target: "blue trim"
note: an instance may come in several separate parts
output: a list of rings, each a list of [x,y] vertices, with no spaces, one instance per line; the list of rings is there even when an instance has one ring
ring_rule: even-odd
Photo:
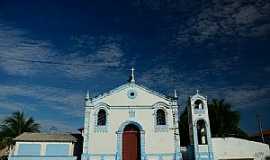
[[[168,157],[169,156],[173,157],[175,154],[176,153],[150,153],[146,155],[149,157]]]
[[[77,157],[73,156],[11,156],[10,155],[9,160],[57,160],[55,159],[60,160],[77,160]]]
[[[154,158],[160,160],[158,159],[164,160],[162,159],[167,158],[169,157],[173,160],[182,160],[182,158],[179,158],[175,157],[176,153],[150,153],[148,154],[144,153],[144,155],[141,155],[141,160],[148,160],[148,157]],[[111,159],[114,158],[116,160],[120,160],[123,158],[118,156],[120,155],[114,154],[107,154],[103,153],[105,154],[83,154],[82,156],[82,160],[98,159],[105,160],[107,158]],[[180,156],[180,153],[179,154]]]

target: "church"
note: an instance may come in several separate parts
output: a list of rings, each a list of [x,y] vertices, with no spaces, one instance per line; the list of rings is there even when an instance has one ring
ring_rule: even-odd
[[[131,79],[128,83],[124,84],[119,87],[92,99],[87,92],[85,103],[85,113],[84,136],[83,154],[82,156],[84,160],[92,159],[129,160],[178,160],[182,159],[182,155],[180,151],[179,118],[179,109],[177,93],[172,97],[166,96],[151,90],[135,83],[134,69],[132,69]],[[191,140],[194,145],[195,157],[199,157],[210,160],[214,159],[211,140],[210,127],[207,108],[207,102],[205,97],[201,96],[198,93],[190,98],[190,104],[190,128],[191,136]]]
[[[148,159],[179,160],[183,158],[180,152],[180,142],[178,128],[178,111],[177,96],[169,97],[163,95],[135,83],[134,72],[133,68],[130,81],[113,90],[94,98],[89,97],[89,93],[87,93],[85,101],[85,113],[84,136],[83,152],[82,159],[87,160],[89,159],[94,160],[106,159],[107,160],[143,160]]]

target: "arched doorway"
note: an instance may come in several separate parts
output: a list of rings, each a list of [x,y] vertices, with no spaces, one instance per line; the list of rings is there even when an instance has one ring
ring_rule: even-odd
[[[128,124],[124,129],[122,140],[122,150],[123,160],[140,160],[141,158],[140,135],[140,130],[136,125],[132,124]]]

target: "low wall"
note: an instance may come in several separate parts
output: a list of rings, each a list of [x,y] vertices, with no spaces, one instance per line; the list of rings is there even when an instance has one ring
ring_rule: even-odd
[[[216,159],[252,159],[259,160],[263,159],[267,156],[270,156],[270,152],[269,147],[267,144],[251,141],[243,139],[230,137],[225,137],[227,138],[212,138],[213,147],[213,151]]]

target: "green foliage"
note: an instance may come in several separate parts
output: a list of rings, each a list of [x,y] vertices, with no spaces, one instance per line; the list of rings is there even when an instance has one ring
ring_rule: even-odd
[[[13,140],[12,139],[25,132],[39,132],[40,125],[34,121],[34,120],[32,117],[28,118],[25,117],[23,112],[15,112],[10,116],[8,117],[1,123],[0,128],[0,149],[3,148],[7,147],[5,146],[10,146],[13,144]]]
[[[186,146],[189,144],[190,144],[189,134],[189,130],[188,115],[187,109],[186,107],[184,111],[181,115],[180,118],[179,127],[180,139],[181,145]]]
[[[228,103],[227,102],[226,104],[224,100],[220,100],[214,99],[208,104],[208,109],[210,122],[211,130],[212,137],[226,137],[230,136],[231,137],[248,138],[248,136],[244,131],[240,129],[239,125],[240,119],[240,114],[238,111],[232,110],[232,106]],[[181,141],[181,145],[186,145],[190,144],[189,137],[188,115],[187,109],[187,107],[184,112],[182,114],[180,118],[180,126],[179,124],[180,129]]]
[[[224,137],[229,136],[245,138],[249,137],[239,128],[240,117],[240,113],[237,111],[232,110],[232,106],[228,103],[224,103],[226,102],[223,100],[221,100],[213,99],[211,103],[209,105],[208,103],[209,113],[210,118],[211,132],[213,137]]]

